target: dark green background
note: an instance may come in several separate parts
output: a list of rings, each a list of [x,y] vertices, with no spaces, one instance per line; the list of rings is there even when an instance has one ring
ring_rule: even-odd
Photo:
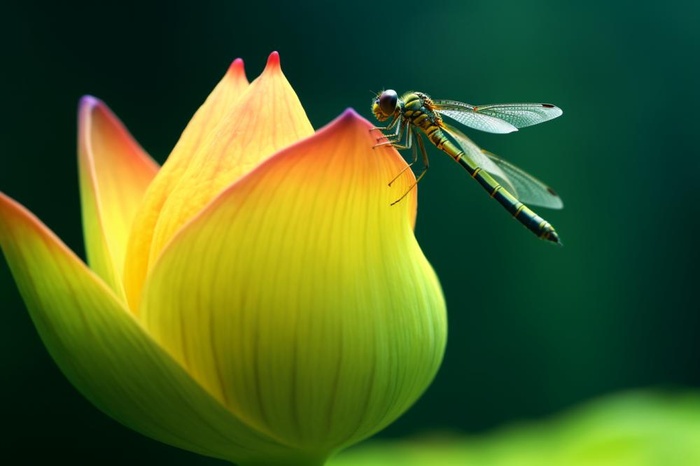
[[[599,395],[634,387],[700,387],[700,307],[697,302],[700,198],[698,132],[700,38],[698,1],[519,1],[291,2],[256,0],[252,2],[217,1],[93,4],[28,1],[2,9],[2,147],[0,154],[0,189],[29,207],[72,248],[83,255],[76,170],[76,107],[79,96],[89,93],[106,101],[154,158],[163,162],[187,121],[235,57],[244,58],[250,79],[258,75],[272,49],[281,52],[283,69],[317,129],[351,106],[370,119],[370,89],[422,90],[436,97],[479,103],[518,101],[550,101],[565,109],[561,119],[506,136],[469,132],[476,142],[552,184],[565,200],[564,211],[538,211],[558,229],[565,245],[562,249],[538,240],[515,222],[448,158],[433,150],[431,171],[421,184],[416,235],[443,283],[450,319],[450,338],[444,365],[433,385],[414,408],[380,435],[394,437],[446,429],[475,434],[518,419],[543,417]],[[89,405],[61,376],[39,341],[4,261],[0,261],[0,413],[2,450],[22,452],[28,464],[37,459],[69,460],[71,464],[222,464],[150,441],[120,426]]]

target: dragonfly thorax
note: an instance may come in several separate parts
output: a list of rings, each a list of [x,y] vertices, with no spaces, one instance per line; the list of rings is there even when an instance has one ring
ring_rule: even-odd
[[[430,129],[437,127],[442,128],[443,126],[442,119],[436,109],[435,103],[428,95],[421,92],[408,92],[402,96],[402,106],[401,111],[403,117],[411,120],[412,124],[428,133]]]

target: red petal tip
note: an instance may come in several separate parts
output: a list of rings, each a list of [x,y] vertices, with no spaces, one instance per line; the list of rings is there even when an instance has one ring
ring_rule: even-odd
[[[266,68],[279,68],[280,66],[280,59],[278,51],[274,51],[269,55],[267,63]]]
[[[227,75],[235,77],[239,76],[247,80],[245,73],[244,64],[243,60],[240,58],[236,58],[230,65],[227,71]]]
[[[242,59],[240,58],[236,58],[230,65],[228,70],[230,71],[228,72],[240,72],[244,70],[244,63]]]

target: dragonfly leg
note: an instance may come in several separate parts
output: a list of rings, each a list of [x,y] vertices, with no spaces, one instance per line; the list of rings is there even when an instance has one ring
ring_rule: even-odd
[[[419,182],[427,172],[429,168],[429,160],[425,146],[422,138],[418,133],[416,138],[422,157],[423,165],[423,169],[417,178],[415,184]],[[417,158],[417,155],[414,159],[414,162]]]
[[[382,136],[376,139],[377,143],[372,147],[374,148],[380,146],[389,145],[393,145],[395,141],[400,140],[401,136],[402,125],[398,124],[400,120],[398,117],[394,117],[388,125],[384,126],[376,126],[369,129],[370,133],[372,131],[379,130]],[[393,131],[393,134],[390,133],[389,135],[385,134],[385,131]],[[382,142],[377,142],[383,139],[386,140]]]
[[[376,129],[383,130],[382,133],[382,136],[376,139],[377,143],[373,147],[373,148],[391,145],[395,147],[403,147],[403,145],[397,143],[404,138],[405,131],[408,129],[408,125],[400,124],[398,119],[394,119],[388,126],[384,127],[373,128],[371,129]],[[394,132],[387,134],[383,133],[387,130],[391,130]],[[379,141],[383,139],[380,143]]]
[[[416,186],[421,180],[427,172],[429,168],[429,161],[423,140],[420,134],[416,134],[417,145],[413,147],[413,161],[404,168],[389,184],[390,185],[406,170],[412,166],[417,160],[418,150],[420,150],[424,164],[423,169],[405,193],[398,199],[391,203],[391,205],[395,205],[408,195]],[[412,131],[408,130],[411,134]]]
[[[405,131],[406,131],[406,139],[404,144],[393,143],[392,145],[399,150],[404,149],[412,148],[413,156],[413,160],[404,167],[387,185],[390,186],[407,170],[417,161],[417,157],[416,146],[413,146],[412,141],[413,131],[407,127]]]

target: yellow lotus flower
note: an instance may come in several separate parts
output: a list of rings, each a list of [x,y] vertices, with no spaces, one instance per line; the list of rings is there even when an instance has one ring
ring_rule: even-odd
[[[79,164],[88,267],[43,224],[19,204],[0,192],[0,244],[42,340],[65,375],[92,403],[122,423],[150,437],[184,449],[246,465],[320,465],[337,451],[382,429],[412,405],[430,383],[442,359],[446,337],[445,307],[439,283],[413,236],[416,201],[415,189],[396,206],[389,206],[414,181],[410,170],[389,188],[386,184],[406,165],[393,148],[372,148],[376,140],[369,123],[350,109],[315,134],[295,94],[282,73],[277,53],[272,54],[262,75],[249,85],[240,60],[236,60],[188,125],[166,163],[159,169],[104,104],[91,96],[82,99],[79,118]]]

